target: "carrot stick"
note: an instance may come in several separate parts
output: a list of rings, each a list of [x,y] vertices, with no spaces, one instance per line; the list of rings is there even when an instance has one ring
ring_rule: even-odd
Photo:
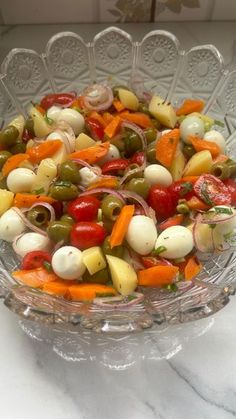
[[[142,128],[146,128],[151,127],[153,126],[150,117],[146,114],[139,112],[131,113],[127,111],[123,112],[122,111],[119,115],[122,120],[126,120],[130,122],[134,123]]]
[[[205,103],[204,101],[195,99],[186,99],[180,107],[180,108],[177,109],[176,114],[178,116],[183,115],[187,115],[194,112],[201,112],[204,107]]]
[[[111,113],[107,112],[104,112],[102,115],[103,119],[106,123],[108,125],[114,118],[114,117]]]
[[[192,256],[188,261],[184,269],[184,275],[186,280],[191,280],[201,271],[202,267],[202,265],[200,264],[195,256]]]
[[[178,225],[181,225],[184,219],[184,215],[182,214],[178,214],[172,217],[171,217],[159,224],[159,229],[163,231],[164,230],[167,228]]]
[[[33,163],[37,163],[46,158],[52,156],[61,148],[62,144],[63,144],[61,140],[46,140],[46,141],[39,145],[34,147],[29,148],[27,151],[29,155],[30,159]]]
[[[157,141],[156,146],[156,159],[162,164],[166,167],[169,168],[171,165],[175,157],[177,147],[179,142],[180,136],[180,130],[178,129],[174,129],[169,132],[161,136],[161,138]]]
[[[197,153],[198,152],[205,150],[211,151],[210,152],[213,158],[218,156],[220,153],[220,149],[218,145],[214,142],[203,140],[195,136],[190,136],[188,137]]]
[[[29,159],[29,154],[23,153],[18,153],[20,154],[16,154],[8,158],[4,165],[3,164],[2,173],[5,178],[10,172],[16,168],[24,161]]]
[[[94,111],[93,111],[89,114],[89,118],[92,118],[98,121],[103,128],[104,128],[107,126],[107,122],[104,119],[98,112]]]
[[[210,207],[201,200],[195,196],[194,195],[191,199],[186,202],[190,210],[208,210]]]
[[[119,128],[121,124],[121,120],[119,116],[118,115],[113,118],[113,119],[106,127],[104,131],[105,134],[110,138],[114,137],[119,129]]]
[[[138,285],[142,286],[159,287],[173,283],[174,280],[179,270],[179,268],[175,266],[162,265],[158,265],[150,268],[138,271]]]
[[[32,205],[36,203],[45,202],[51,204],[56,201],[55,200],[49,196],[43,195],[39,195],[23,193],[16,193],[15,198],[14,196],[13,206],[15,206],[19,208],[28,208],[32,206]]]
[[[199,176],[183,176],[185,177],[181,178],[181,181],[186,182],[194,183],[198,180]]]
[[[54,281],[59,280],[58,276],[54,273],[52,272],[48,272],[45,268],[41,267],[39,268],[28,270],[23,270],[13,271],[12,276],[17,280],[15,281],[20,282],[20,283],[34,288],[38,288],[42,287],[46,283],[48,283]]]
[[[87,187],[88,191],[90,189],[104,187],[113,189],[117,189],[119,185],[119,182],[117,178],[113,177],[105,177],[91,184]]]
[[[73,285],[69,287],[69,294],[70,298],[74,301],[90,301],[97,297],[113,296],[116,295],[116,291],[113,287],[101,284],[89,283],[80,283],[82,284]]]
[[[88,148],[81,150],[79,150],[68,155],[69,160],[70,159],[80,159],[90,164],[93,164],[106,155],[108,151],[110,145],[109,141],[108,141],[101,144],[97,144]]]
[[[120,100],[116,99],[113,100],[113,105],[118,113],[119,112],[120,112],[124,110],[125,108],[125,107],[121,102]]]
[[[111,248],[122,244],[123,241],[126,233],[128,229],[129,224],[133,216],[135,210],[135,206],[133,205],[125,205],[122,209],[113,227],[110,238],[110,244]]]
[[[58,279],[52,282],[48,282],[43,285],[42,290],[47,293],[54,295],[66,297],[69,291],[69,286],[71,286],[75,284],[77,282],[73,281],[63,281]]]

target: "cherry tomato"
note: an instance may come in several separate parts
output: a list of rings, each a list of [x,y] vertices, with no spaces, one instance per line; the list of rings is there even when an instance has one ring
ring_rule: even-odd
[[[221,180],[210,174],[206,174],[199,177],[199,178],[194,185],[194,191],[196,195],[208,205],[212,206],[217,205],[231,205],[231,194],[228,188]]]
[[[104,136],[104,129],[102,125],[95,119],[91,117],[90,117],[86,119],[86,124],[88,128],[93,139],[98,140],[102,140]]]
[[[180,180],[179,181],[173,182],[168,188],[169,191],[171,195],[172,199],[174,205],[177,206],[179,198],[180,199],[184,199],[188,200],[191,199],[194,194],[192,182],[184,182]]]
[[[174,215],[176,206],[173,202],[172,199],[170,191],[167,188],[156,185],[153,185],[150,189],[147,199],[148,204],[154,209],[156,214],[157,220],[163,220]]]
[[[100,206],[100,202],[96,197],[92,196],[87,196],[83,197],[79,197],[69,203],[67,207],[67,212],[74,220],[78,222],[83,221],[90,221],[94,220],[97,216],[98,210]]]
[[[102,169],[102,173],[105,174],[119,170],[124,170],[128,167],[130,163],[128,159],[119,158],[107,162],[103,164]]]
[[[144,152],[140,151],[138,152],[137,152],[131,157],[130,162],[130,163],[134,164],[138,164],[140,167],[144,162],[145,156]]]
[[[70,238],[71,245],[75,246],[82,250],[95,246],[98,246],[102,244],[107,234],[107,233],[103,226],[100,225],[94,222],[78,222],[73,226],[71,231]]]
[[[171,217],[159,224],[159,229],[162,231],[170,227],[178,225],[181,225],[184,219],[184,218],[183,214],[178,214]]]
[[[55,201],[51,204],[54,209],[56,218],[57,219],[61,218],[61,217],[63,214],[63,203],[60,201]]]
[[[55,104],[66,105],[70,105],[68,104],[72,103],[75,98],[74,94],[64,93],[60,93],[56,94],[49,94],[47,95],[41,100],[40,105],[43,109],[47,110],[48,109]]]
[[[51,263],[52,256],[47,252],[45,251],[32,251],[25,255],[21,263],[21,268],[22,270],[26,270],[35,269],[44,266],[44,262]]]
[[[232,205],[236,205],[236,181],[232,179],[228,179],[222,182],[224,183],[224,184],[228,189],[231,195],[231,203]]]

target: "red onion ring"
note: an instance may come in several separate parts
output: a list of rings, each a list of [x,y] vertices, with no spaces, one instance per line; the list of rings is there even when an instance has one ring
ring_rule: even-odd
[[[74,151],[75,147],[75,136],[74,132],[72,128],[67,122],[62,119],[63,120],[59,120],[56,125],[56,129],[54,131],[61,135],[63,137],[63,141],[65,145],[67,152],[70,153]]]
[[[32,231],[36,232],[46,237],[48,237],[48,234],[43,230],[39,228],[34,225],[28,220],[20,209],[16,207],[12,207],[11,209],[12,209],[18,214],[22,221],[25,225],[27,227]]]
[[[156,219],[155,214],[153,210],[146,202],[142,197],[134,192],[123,190],[119,191],[119,192],[123,198],[128,198],[132,199],[140,204],[144,211],[145,215],[153,220],[156,225]]]
[[[91,189],[81,193],[80,196],[88,196],[93,194],[97,194],[104,193],[110,194],[118,198],[124,202],[125,204],[125,201],[121,193],[121,192],[122,191],[118,192],[110,188],[100,187],[102,188],[97,188]]]
[[[95,298],[93,301],[94,304],[104,308],[111,309],[117,309],[130,307],[136,304],[139,304],[144,299],[144,295],[142,293],[134,292],[129,296],[134,296],[135,298],[130,301],[126,301],[127,297],[119,296],[111,297]]]
[[[81,159],[75,158],[71,159],[71,161],[72,161],[83,166],[83,167],[87,167],[89,169],[96,175],[100,176],[102,172],[101,168],[100,167],[96,167],[92,166],[88,163]]]
[[[67,92],[71,95],[73,95],[73,97],[67,104],[63,104],[63,105],[56,102],[54,102],[53,106],[59,106],[63,108],[68,108],[72,105],[74,101],[77,96],[77,92],[75,91],[71,91],[73,92]]]
[[[19,250],[18,250],[17,246],[18,240],[26,233],[21,233],[20,235],[16,236],[12,243],[12,247],[15,253],[19,256],[20,256]]]
[[[201,213],[201,221],[199,221],[203,224],[221,224],[235,217],[236,217],[236,213],[229,214],[219,213],[218,214],[213,212],[214,211],[208,211],[210,212]],[[210,219],[206,217],[210,215],[214,216]],[[226,214],[227,216],[223,218]]]
[[[108,86],[107,86],[95,84],[91,86],[90,86],[83,92],[84,98],[84,103],[86,108],[90,110],[102,111],[108,109],[112,104],[114,98],[113,95],[112,89]]]
[[[52,222],[55,221],[56,218],[55,211],[52,205],[48,203],[44,202],[39,202],[34,204],[28,209],[26,210],[29,211],[35,207],[37,206],[41,206],[47,209],[50,213],[50,220],[48,221]]]

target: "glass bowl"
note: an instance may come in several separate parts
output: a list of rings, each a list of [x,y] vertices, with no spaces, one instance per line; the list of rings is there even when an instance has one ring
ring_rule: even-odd
[[[44,54],[40,55],[36,51],[18,48],[11,50],[2,63],[0,81],[0,123],[3,125],[19,112],[26,116],[29,101],[36,101],[48,92],[65,91],[81,91],[85,86],[94,82],[107,82],[111,84],[127,84],[137,91],[154,91],[177,107],[186,98],[203,98],[206,104],[204,112],[216,119],[224,121],[224,128],[219,128],[227,140],[228,153],[236,159],[236,150],[233,146],[236,136],[236,70],[229,72],[219,51],[212,45],[197,46],[188,51],[183,51],[177,38],[169,32],[158,30],[147,33],[141,42],[135,42],[129,34],[115,27],[111,27],[99,33],[87,45],[77,33],[64,32],[54,35],[47,43]],[[102,309],[95,305],[62,300],[16,283],[9,273],[17,267],[17,260],[9,244],[1,242],[0,247],[0,293],[5,305],[12,311],[23,318],[21,322],[23,329],[36,339],[43,326],[51,336],[60,332],[64,337],[69,333],[69,342],[73,336],[83,337],[89,331],[128,335],[132,332],[144,331],[144,329],[161,330],[169,325],[174,325],[207,317],[223,308],[235,291],[236,256],[233,249],[216,255],[205,255],[204,268],[200,275],[192,282],[183,282],[176,293],[165,290],[150,289],[144,290],[145,296],[143,301],[135,305],[118,309]],[[25,324],[32,321],[34,325],[33,329]]]

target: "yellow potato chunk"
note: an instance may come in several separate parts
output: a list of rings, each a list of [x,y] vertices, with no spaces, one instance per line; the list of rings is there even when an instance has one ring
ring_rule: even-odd
[[[95,246],[88,249],[87,249],[82,252],[82,258],[83,262],[91,275],[92,275],[106,267],[106,261],[103,255],[101,248],[99,246]]]
[[[175,112],[174,109],[171,104],[165,102],[161,97],[157,96],[153,96],[149,104],[149,111],[152,115],[154,117],[162,124],[166,127],[169,128],[174,128],[176,124],[177,120],[177,117]]]
[[[139,101],[136,95],[132,92],[128,90],[124,89],[119,89],[118,93],[119,97],[120,100],[124,107],[130,110],[137,111],[139,106]]]
[[[209,173],[212,165],[213,163],[211,154],[208,150],[204,150],[197,153],[192,156],[188,162],[184,170],[183,175],[184,176],[198,176],[205,173]]]
[[[14,197],[14,193],[7,190],[1,189],[0,190],[0,216],[4,214],[12,205]]]
[[[75,140],[75,151],[77,151],[85,149],[95,145],[97,143],[92,138],[84,133],[80,133],[78,137]]]
[[[136,289],[137,285],[137,275],[134,269],[130,264],[123,260],[114,256],[108,255],[106,256],[110,271],[112,279],[113,284],[116,290],[121,294],[125,296],[131,294]]]

